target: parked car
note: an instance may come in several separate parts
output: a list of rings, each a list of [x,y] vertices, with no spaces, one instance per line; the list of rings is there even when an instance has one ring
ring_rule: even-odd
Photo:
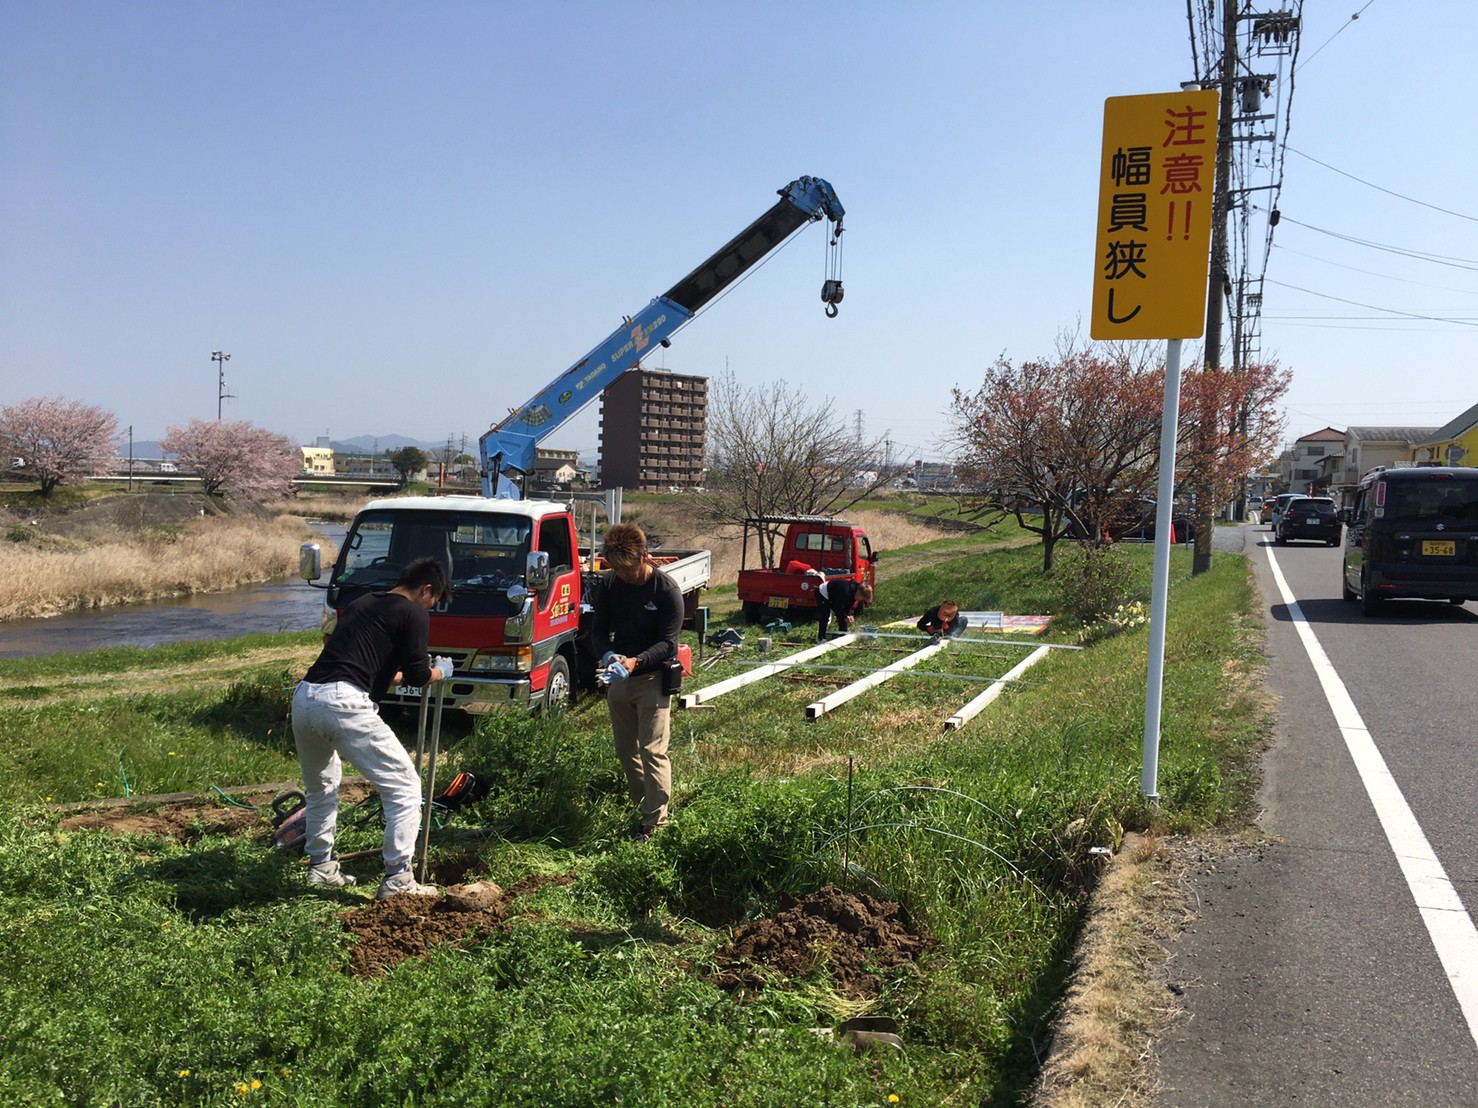
[[[1332,546],[1339,546],[1342,530],[1335,501],[1331,498],[1295,498],[1285,506],[1276,529],[1275,542],[1281,546],[1294,539],[1310,539],[1323,541]]]
[[[1344,513],[1347,535],[1342,566],[1342,596],[1348,601],[1360,600],[1365,615],[1376,615],[1383,600],[1390,598],[1439,599],[1456,605],[1478,599],[1478,467],[1413,467],[1374,470],[1360,481],[1352,507]]]
[[[1109,537],[1115,541],[1153,541],[1155,537],[1157,514],[1157,502],[1150,497],[1140,497],[1107,527]],[[1177,503],[1172,506],[1172,541],[1182,543],[1194,542],[1195,534],[1193,524],[1181,504]]]
[[[1269,520],[1269,529],[1276,532],[1283,510],[1287,504],[1306,495],[1302,493],[1282,493],[1272,499]]]

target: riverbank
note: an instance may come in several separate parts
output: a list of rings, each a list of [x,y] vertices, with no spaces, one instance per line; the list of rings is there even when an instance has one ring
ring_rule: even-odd
[[[54,507],[31,505],[20,511],[12,505],[0,546],[0,621],[51,616],[66,612],[227,590],[285,578],[296,572],[299,545],[314,535],[304,516],[275,513],[273,509],[249,502],[223,503],[197,493],[168,492],[110,496]]]

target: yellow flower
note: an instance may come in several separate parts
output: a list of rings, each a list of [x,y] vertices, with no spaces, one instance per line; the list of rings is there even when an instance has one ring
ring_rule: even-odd
[[[250,1084],[251,1090],[259,1090],[262,1086],[262,1082],[257,1079],[253,1079]]]
[[[899,1103],[899,1097],[895,1094],[889,1094],[888,1101],[890,1104],[894,1104]]]
[[[286,1078],[291,1075],[291,1069],[288,1067],[281,1067],[278,1071],[279,1076]]]
[[[249,1086],[243,1082],[239,1082],[235,1087],[236,1092],[241,1095],[248,1095],[249,1091]]]
[[[178,1076],[182,1078],[190,1076],[192,1071],[189,1068],[180,1070]]]

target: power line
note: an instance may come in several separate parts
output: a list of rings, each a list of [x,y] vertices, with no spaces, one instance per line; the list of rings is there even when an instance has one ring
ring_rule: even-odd
[[[1430,316],[1372,305],[1326,294],[1268,279],[1267,283],[1342,303],[1408,318],[1438,322],[1453,323],[1478,327],[1478,323],[1459,319]]]
[[[1294,148],[1288,147],[1291,152],[1334,172],[1375,190],[1426,208],[1478,223],[1478,217],[1438,206],[1372,183],[1311,156]]]
[[[1308,224],[1286,216],[1282,220],[1316,232],[1359,245],[1411,258],[1468,270],[1478,270],[1478,260],[1448,256],[1380,243]]]
[[[1374,0],[1367,0],[1366,4],[1350,16],[1348,21],[1344,24],[1326,41],[1304,60],[1305,65],[1315,57],[1345,30],[1357,20],[1364,11],[1370,7]]]
[[[1471,295],[1478,295],[1478,290],[1438,285],[1395,276],[1348,265],[1286,247],[1281,244],[1276,244],[1276,248],[1284,252],[1340,268],[1388,280],[1420,287]]]

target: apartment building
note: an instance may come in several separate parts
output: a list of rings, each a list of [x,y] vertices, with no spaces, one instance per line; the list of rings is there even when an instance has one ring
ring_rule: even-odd
[[[600,427],[600,486],[657,492],[704,485],[708,383],[707,378],[643,368],[630,371],[615,381],[603,394]]]

